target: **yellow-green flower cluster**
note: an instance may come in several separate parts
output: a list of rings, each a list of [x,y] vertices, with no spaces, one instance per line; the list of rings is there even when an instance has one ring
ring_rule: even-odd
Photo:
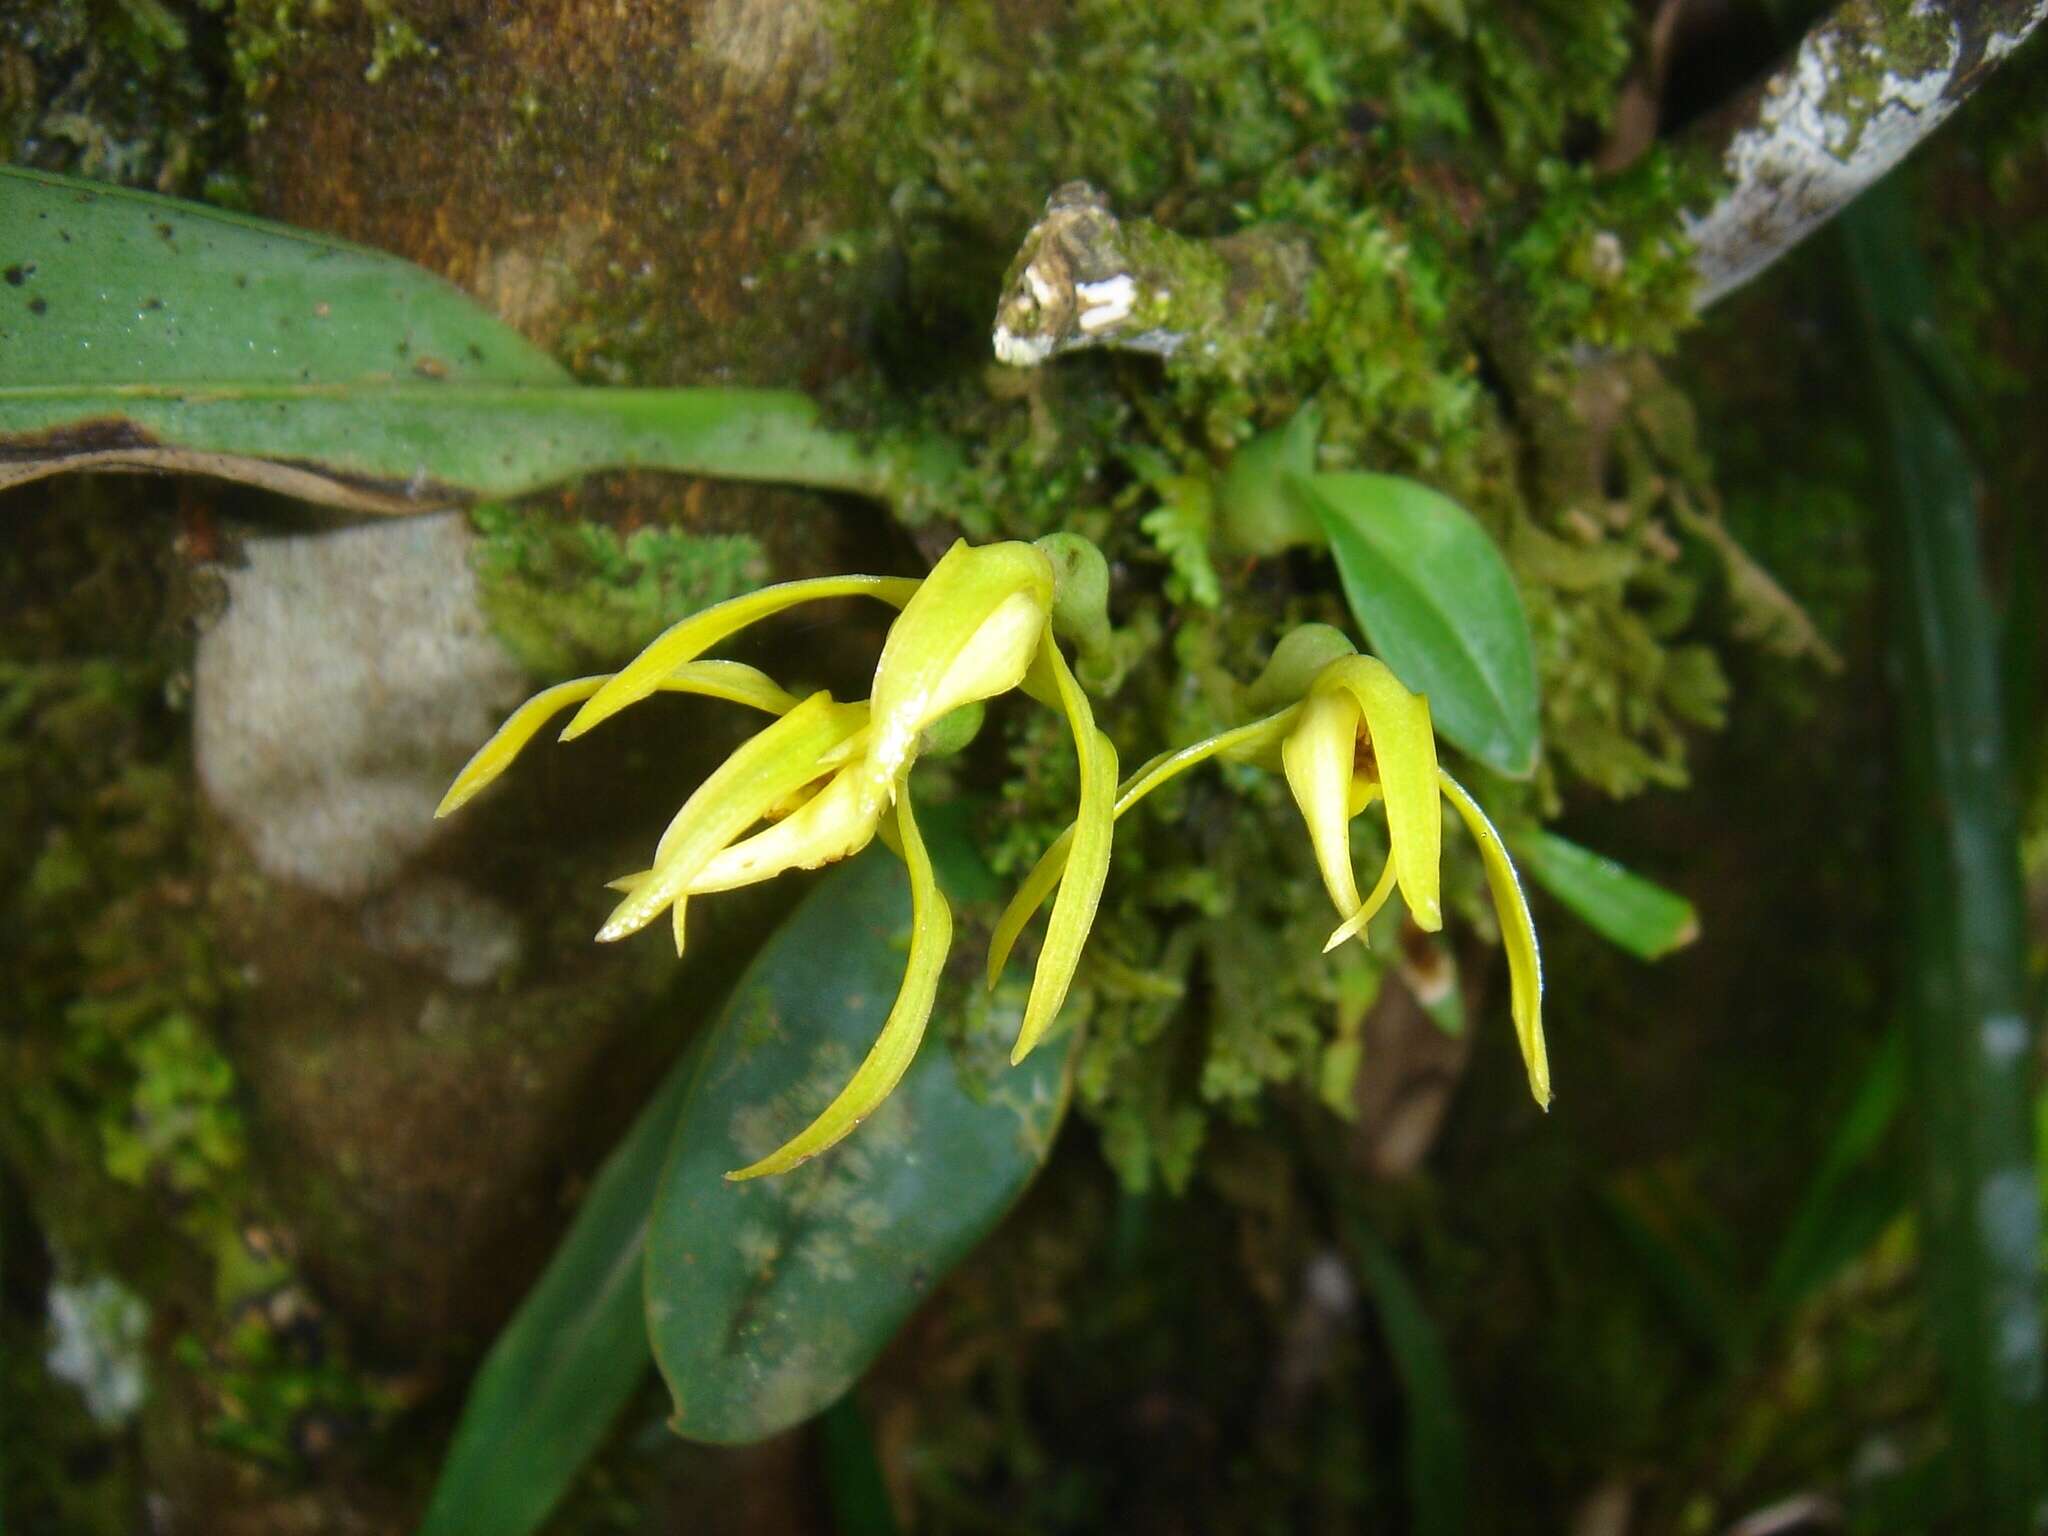
[[[1325,944],[1325,952],[1359,936],[1398,886],[1411,919],[1427,932],[1442,925],[1439,870],[1442,801],[1449,800],[1478,846],[1509,960],[1511,1015],[1533,1096],[1546,1109],[1552,1096],[1540,1011],[1542,984],[1539,946],[1527,902],[1503,841],[1475,799],[1439,765],[1426,698],[1408,691],[1380,660],[1357,654],[1349,639],[1325,625],[1304,625],[1286,636],[1248,696],[1254,707],[1288,703],[1257,720],[1152,758],[1118,787],[1112,814],[1118,819],[1152,792],[1194,766],[1214,758],[1283,771],[1307,828],[1320,871],[1342,921]],[[1077,828],[1057,839],[1029,874],[994,930],[988,970],[993,980],[1035,909],[1059,883]],[[1383,801],[1391,853],[1370,895],[1360,898],[1350,856],[1349,823],[1374,803]]]
[[[843,1092],[796,1138],[734,1179],[784,1171],[842,1139],[885,1098],[909,1068],[932,1010],[953,924],[916,823],[907,781],[927,733],[955,711],[1018,688],[1064,711],[1075,744],[1081,784],[1071,862],[1059,890],[1015,1047],[1019,1059],[1042,1038],[1064,1002],[1107,875],[1117,759],[1053,635],[1056,566],[1044,549],[1020,542],[970,548],[962,541],[922,580],[855,576],[786,583],[708,609],[671,627],[617,674],[578,679],[547,690],[517,710],[459,774],[437,813],[448,815],[497,777],[545,724],[573,703],[582,705],[561,735],[571,740],[656,691],[695,693],[747,705],[777,717],[718,767],[685,802],[661,837],[649,869],[612,882],[624,895],[597,935],[606,942],[636,932],[668,911],[681,954],[688,900],[848,857],[880,835],[903,856],[912,882],[913,936],[904,982],[875,1045]],[[702,658],[704,652],[749,624],[807,601],[865,595],[898,606],[866,700],[841,704],[823,690],[799,700],[753,667]]]
[[[1300,806],[1328,890],[1342,920],[1328,947],[1360,933],[1397,887],[1418,926],[1440,928],[1441,801],[1449,799],[1479,844],[1509,953],[1512,1014],[1535,1097],[1546,1106],[1551,1095],[1540,1020],[1540,962],[1527,907],[1500,838],[1472,798],[1438,766],[1427,702],[1332,629],[1309,625],[1284,639],[1250,697],[1255,707],[1283,706],[1255,722],[1153,758],[1120,786],[1117,759],[1055,637],[1055,616],[1069,632],[1103,628],[1099,554],[1072,559],[1072,541],[1058,535],[1040,544],[955,545],[924,579],[850,576],[781,584],[710,608],[671,627],[618,673],[578,679],[547,689],[516,711],[457,776],[438,812],[449,814],[494,780],[552,717],[580,704],[562,735],[569,740],[657,691],[691,693],[741,704],[775,717],[697,787],[662,834],[648,869],[612,882],[623,896],[597,935],[615,941],[669,913],[680,954],[688,900],[848,857],[880,835],[903,859],[910,875],[914,926],[904,981],[875,1044],[842,1093],[791,1142],[730,1178],[779,1173],[828,1148],[856,1127],[899,1082],[915,1054],[934,1005],[953,925],[912,812],[909,771],[943,720],[1016,689],[1062,711],[1074,742],[1080,786],[1074,821],[1034,867],[994,930],[987,969],[993,984],[1027,922],[1050,895],[1054,905],[1012,1056],[1019,1061],[1046,1035],[1067,995],[1108,874],[1114,821],[1158,786],[1212,756],[1280,769]],[[747,625],[804,602],[867,595],[897,607],[866,700],[841,703],[822,690],[800,700],[757,669],[703,654]],[[1373,891],[1361,899],[1349,856],[1349,822],[1383,801],[1392,852]]]

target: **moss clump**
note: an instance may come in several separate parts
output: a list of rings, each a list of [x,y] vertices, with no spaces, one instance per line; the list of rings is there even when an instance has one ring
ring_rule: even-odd
[[[115,1273],[179,1325],[151,1331],[149,1423],[179,1421],[180,1435],[243,1451],[261,1445],[273,1466],[296,1471],[318,1450],[294,1438],[305,1415],[335,1415],[368,1427],[377,1395],[310,1300],[292,1319],[299,1352],[318,1352],[317,1366],[263,1351],[249,1323],[295,1282],[289,1238],[268,1228],[241,1110],[244,1087],[218,1036],[239,990],[216,947],[200,896],[195,796],[181,711],[186,646],[161,631],[165,580],[129,506],[107,509],[93,487],[77,487],[52,520],[69,532],[21,540],[0,563],[0,589],[14,617],[0,661],[0,964],[13,981],[0,1013],[0,1067],[13,1089],[0,1114],[0,1152],[31,1193],[33,1219],[64,1275]],[[193,1359],[233,1363],[235,1380],[214,1387],[179,1366]]]
[[[0,161],[226,201],[241,202],[239,167],[240,127],[234,116],[223,22],[206,0],[21,0],[0,10]]]
[[[499,638],[534,675],[561,678],[617,665],[678,617],[759,586],[768,576],[762,545],[750,536],[704,534],[648,525],[623,533],[601,523],[566,520],[551,510],[488,504],[472,514],[479,537],[473,559],[484,608]]]

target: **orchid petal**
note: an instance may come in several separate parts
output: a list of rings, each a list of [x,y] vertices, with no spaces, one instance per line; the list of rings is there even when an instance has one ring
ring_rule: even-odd
[[[897,795],[895,818],[910,879],[912,899],[912,931],[906,971],[895,1002],[871,1050],[844,1089],[808,1127],[768,1157],[725,1176],[736,1181],[784,1172],[831,1147],[857,1127],[897,1086],[916,1054],[935,1002],[938,983],[951,940],[952,918],[912,813],[907,783]]]
[[[458,774],[435,812],[437,818],[449,815],[498,778],[550,718],[572,704],[592,697],[614,676],[601,674],[560,683],[539,693],[521,705],[477,751]],[[684,664],[657,685],[660,690],[695,694],[722,699],[781,715],[798,702],[758,669],[731,661],[703,661]]]
[[[1396,866],[1390,856],[1374,888],[1357,912],[1337,928],[1325,943],[1323,953],[1328,953],[1349,939],[1362,933],[1391,896],[1395,883]]]
[[[812,869],[848,856],[865,846],[877,833],[876,819],[861,814],[858,776],[851,770],[843,770],[799,809],[767,829],[721,850],[689,884],[688,895],[703,895],[765,881],[792,869]]]
[[[1280,740],[1296,718],[1295,706],[1267,718],[1228,730],[1189,746],[1156,755],[1125,780],[1119,790],[1112,817],[1119,819],[1142,799],[1181,774],[1215,756],[1231,759],[1257,752]],[[1070,826],[1045,850],[1006,907],[992,932],[987,969],[988,984],[992,987],[998,979],[1018,938],[1045,899],[1055,890],[1065,869],[1075,830]]]
[[[1435,739],[1426,698],[1407,689],[1384,663],[1372,657],[1350,656],[1331,663],[1319,675],[1315,692],[1341,688],[1354,699],[1363,715],[1374,758],[1376,775],[1385,798],[1390,841],[1397,879],[1411,917],[1425,931],[1437,931],[1442,925],[1440,894],[1441,807]]]
[[[1349,804],[1362,711],[1350,693],[1335,688],[1312,691],[1281,750],[1286,778],[1308,829],[1319,870],[1341,918],[1350,918],[1360,906],[1349,841]]]
[[[1480,849],[1509,964],[1512,1018],[1532,1093],[1539,1106],[1548,1109],[1552,1096],[1547,1049],[1541,1021],[1542,971],[1537,936],[1523,890],[1504,843],[1478,803],[1448,773],[1438,771],[1442,794],[1452,802]]]
[[[1038,648],[1051,599],[1053,575],[1048,557],[1028,544],[1009,543],[973,548],[958,540],[934,568],[891,626],[875,671],[872,692],[874,735],[868,750],[865,795],[874,806],[883,804],[914,754],[924,728],[955,707],[1016,688]]]
[[[836,597],[866,595],[899,607],[907,603],[920,585],[915,579],[851,575],[780,583],[713,606],[678,622],[648,645],[589,700],[562,732],[562,740],[573,739],[625,708],[653,694],[676,669],[744,627],[800,603]]]
[[[814,796],[804,798],[803,793],[815,780],[824,778],[845,766],[847,747],[865,740],[867,733],[867,706],[864,700],[846,704],[831,704],[836,728],[844,730],[844,737],[817,755],[810,776],[798,782],[782,795],[764,805],[759,819],[782,819],[785,815],[804,808]],[[680,811],[661,835],[654,857],[654,868],[659,869],[669,857],[686,822]]]
[[[679,902],[710,861],[764,815],[771,805],[817,777],[819,755],[865,724],[865,709],[858,705],[840,705],[820,691],[744,743],[702,783],[681,808],[662,837],[652,873],[621,902],[598,932],[600,941],[612,941],[643,927],[672,902]]]
[[[1013,1064],[1021,1062],[1050,1029],[1066,997],[1098,908],[1109,868],[1117,792],[1117,756],[1112,742],[1095,727],[1091,707],[1047,628],[1042,646],[1074,736],[1080,776],[1080,796],[1072,841],[1011,1058]]]

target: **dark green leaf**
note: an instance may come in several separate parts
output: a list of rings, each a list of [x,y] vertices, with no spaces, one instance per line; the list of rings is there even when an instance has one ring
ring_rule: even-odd
[[[515,494],[603,467],[641,467],[891,494],[911,472],[905,461],[826,428],[805,396],[769,390],[618,390],[577,388],[558,365],[444,281],[394,257],[200,205],[24,170],[0,167],[0,488],[67,469],[137,467],[221,475],[360,510],[397,513]]]
[[[717,1442],[756,1441],[818,1413],[847,1390],[924,1297],[1004,1214],[1043,1164],[1064,1106],[1066,1037],[1047,1043],[1016,1069],[1005,1064],[1026,992],[1024,981],[1005,982],[964,1049],[939,1038],[965,1005],[973,964],[956,963],[925,1044],[903,1082],[870,1119],[838,1147],[786,1174],[735,1184],[722,1175],[771,1151],[804,1125],[852,1075],[887,1015],[903,970],[910,903],[901,865],[877,848],[829,876],[777,933],[746,975],[706,1045],[706,1061],[677,1128],[652,1223],[647,1258],[647,1308],[657,1361],[677,1403],[673,1426],[686,1437]],[[955,900],[989,890],[987,872],[964,866],[964,840],[932,817],[931,851]]]
[[[641,1280],[647,1222],[667,1147],[702,1053],[694,1048],[675,1065],[600,1171],[546,1270],[500,1335],[474,1380],[419,1536],[521,1536],[538,1528],[591,1454],[651,1364]]]
[[[820,1426],[820,1453],[836,1536],[899,1536],[899,1529],[888,1495],[872,1434],[853,1394],[848,1393],[822,1415]]]
[[[1653,1169],[1634,1179],[1619,1181],[1601,1192],[1601,1207],[1616,1232],[1685,1333],[1720,1364],[1732,1370],[1742,1358],[1747,1340],[1728,1254],[1731,1244],[1727,1228],[1682,1187],[1674,1188]]]
[[[1428,695],[1435,726],[1445,738],[1497,772],[1520,779],[1534,772],[1540,744],[1537,685],[1531,636],[1518,591],[1496,544],[1463,508],[1423,484],[1390,475],[1345,473],[1297,477],[1290,483],[1316,513],[1329,539],[1348,604],[1376,652],[1411,689]]]
[[[1467,1529],[1465,1517],[1467,1478],[1464,1418],[1457,1399],[1455,1381],[1444,1341],[1395,1257],[1361,1219],[1346,1225],[1354,1260],[1371,1297],[1404,1394],[1406,1409],[1406,1479],[1411,1518],[1409,1528],[1417,1536],[1456,1536]]]
[[[1896,1028],[1890,1030],[1858,1079],[1776,1255],[1764,1293],[1766,1309],[1775,1314],[1797,1305],[1863,1251],[1904,1204],[1906,1191],[1895,1170],[1875,1159],[1906,1098],[1904,1034]]]
[[[1961,1528],[1993,1535],[2036,1531],[2044,1479],[2038,1185],[2028,1119],[2034,1049],[2026,1013],[2025,905],[2019,866],[2017,797],[2005,748],[1994,625],[1979,548],[1979,481],[1961,432],[1927,379],[1926,362],[1903,353],[1897,338],[1915,336],[1923,349],[1939,345],[1931,285],[1913,237],[1904,190],[1895,178],[1865,194],[1843,218],[1888,449],[1887,638],[1896,687],[1895,790],[1900,847],[1896,985],[1923,1151],[1919,1207],[1928,1317],[1941,1362]]]
[[[1510,841],[1520,864],[1530,877],[1611,942],[1644,960],[1654,960],[1694,941],[1700,929],[1692,903],[1601,855],[1533,826],[1513,833]]]

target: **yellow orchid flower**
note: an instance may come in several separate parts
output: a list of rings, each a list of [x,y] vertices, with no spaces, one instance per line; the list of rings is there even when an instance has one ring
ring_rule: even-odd
[[[915,1053],[933,1007],[953,925],[910,806],[908,775],[943,720],[990,698],[1018,688],[1064,712],[1074,737],[1081,781],[1074,855],[1062,873],[1051,926],[1018,1034],[1018,1059],[1045,1034],[1066,995],[1107,874],[1117,760],[1053,635],[1057,590],[1076,558],[1068,546],[1004,543],[972,549],[962,540],[922,580],[856,576],[784,583],[707,609],[674,625],[617,673],[558,684],[521,706],[459,773],[437,813],[446,816],[493,782],[550,719],[580,704],[561,736],[570,740],[656,691],[693,693],[748,705],[776,717],[735,751],[692,793],[661,836],[649,868],[611,883],[623,896],[596,935],[601,942],[623,938],[670,911],[678,954],[684,946],[687,900],[848,857],[880,835],[906,862],[912,885],[913,933],[905,979],[874,1047],[841,1094],[801,1133],[766,1159],[728,1175],[738,1180],[783,1171],[828,1148],[855,1128],[897,1085]],[[868,595],[901,609],[887,633],[867,701],[840,703],[823,691],[799,700],[752,667],[702,658],[705,651],[749,624],[806,601]]]
[[[1185,771],[1213,757],[1283,771],[1306,825],[1323,880],[1343,921],[1330,937],[1325,952],[1362,933],[1397,886],[1415,923],[1429,931],[1442,926],[1439,873],[1442,801],[1449,800],[1480,849],[1510,965],[1511,1014],[1534,1098],[1547,1109],[1552,1091],[1541,1019],[1541,956],[1530,913],[1504,843],[1476,801],[1438,764],[1427,700],[1405,688],[1382,662],[1357,654],[1349,639],[1328,626],[1307,624],[1283,639],[1265,673],[1246,695],[1255,708],[1293,701],[1257,720],[1152,758],[1117,788],[1112,820]],[[1078,825],[1058,838],[1034,867],[1000,919],[992,937],[987,976],[993,985],[1025,923],[1056,885],[1081,839]],[[1390,851],[1387,863],[1371,894],[1361,900],[1350,857],[1349,822],[1375,802],[1384,802]]]

